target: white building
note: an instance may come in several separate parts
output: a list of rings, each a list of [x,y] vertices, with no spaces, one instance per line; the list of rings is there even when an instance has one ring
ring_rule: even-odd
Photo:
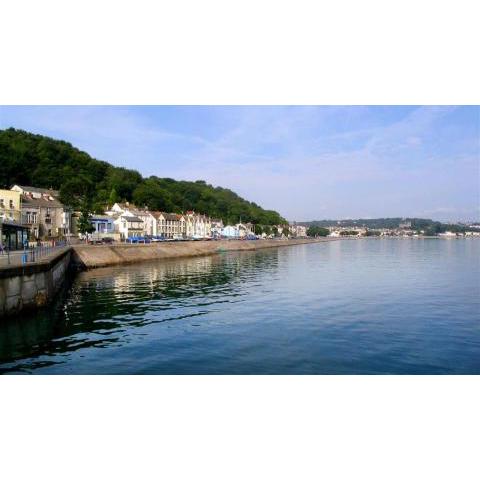
[[[146,235],[150,236],[157,235],[157,218],[146,208],[141,210],[134,205],[127,203],[115,203],[111,209],[106,214],[117,219],[121,216],[126,216],[135,217],[141,220],[143,230],[142,235]],[[115,225],[120,225],[122,222],[115,222]],[[122,233],[120,229],[118,233]]]
[[[290,225],[290,232],[292,236],[298,238],[302,238],[307,236],[307,227],[306,227],[302,225],[292,224],[294,225]]]
[[[224,226],[222,219],[212,219],[211,222],[211,231],[212,237],[218,237],[222,235],[222,233]]]
[[[143,221],[139,218],[132,215],[122,214],[114,220],[115,229],[120,233],[121,239],[140,237],[144,236],[144,226]]]
[[[212,230],[211,219],[205,215],[197,214],[193,211],[189,211],[184,215],[185,223],[185,234],[187,238],[211,238],[212,234]]]
[[[234,227],[237,229],[239,238],[243,238],[249,236],[254,235],[253,229],[253,225],[251,224],[245,224],[239,223]]]
[[[224,227],[222,231],[222,236],[229,238],[239,238],[240,236],[239,230],[238,230],[236,226],[234,226],[228,225]]]

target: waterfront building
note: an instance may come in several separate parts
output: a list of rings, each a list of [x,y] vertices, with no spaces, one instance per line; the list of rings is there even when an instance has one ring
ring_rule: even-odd
[[[235,225],[235,227],[238,232],[238,237],[243,238],[249,236],[254,235],[253,229],[253,225],[249,223],[243,224],[244,223],[239,223]]]
[[[128,202],[122,203],[116,202],[111,209],[106,212],[106,214],[115,218],[116,220],[120,215],[136,217],[140,219],[143,223],[143,236],[156,236],[160,234],[158,231],[158,212],[150,212],[147,207],[140,208]]]
[[[10,190],[5,190],[1,189],[0,192],[0,218],[5,221],[14,222],[20,224],[21,220],[21,195],[19,192]]]
[[[187,238],[211,238],[212,230],[211,219],[205,215],[201,214],[197,214],[192,211],[187,211],[184,216],[185,220],[185,234]]]
[[[115,234],[115,228],[114,221],[111,217],[94,215],[90,218],[90,222],[95,229],[94,233],[98,235],[102,235],[106,236]]]
[[[54,190],[14,185],[11,190],[20,194],[21,206],[21,223],[29,228],[31,240],[46,239],[53,239],[69,235],[71,230],[71,212],[58,200],[59,192]]]
[[[224,227],[223,220],[221,219],[212,219],[211,222],[211,233],[212,237],[216,238],[221,236]]]
[[[119,216],[114,220],[115,229],[119,232],[121,240],[125,240],[129,238],[133,238],[140,237],[144,236],[144,226],[143,221],[139,218],[135,216],[127,214],[123,214]]]
[[[143,234],[149,236],[157,235],[157,220],[153,214],[148,209],[142,210],[135,209],[128,212],[128,213],[141,219],[143,223]]]
[[[166,238],[183,238],[185,234],[185,220],[183,216],[178,214],[162,212],[156,212],[157,220],[157,234]]]
[[[301,238],[307,237],[307,227],[302,225],[297,225],[296,227],[296,231],[295,236]]]
[[[228,225],[224,227],[222,231],[222,236],[229,238],[238,238],[240,237],[240,233],[237,227],[235,226]]]
[[[28,228],[10,220],[6,220],[2,217],[0,217],[0,249],[3,253],[3,250],[18,250],[24,248],[24,247],[28,241]]]
[[[129,202],[122,203],[118,202],[116,202],[110,209],[105,212],[108,216],[111,216],[117,218],[122,214],[129,210],[130,206]]]

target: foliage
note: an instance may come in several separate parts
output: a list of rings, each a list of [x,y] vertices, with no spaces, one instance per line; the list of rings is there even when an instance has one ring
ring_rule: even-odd
[[[381,232],[376,230],[367,230],[364,235],[368,237],[369,236],[380,236]]]
[[[83,210],[85,211],[82,211],[78,221],[77,227],[79,232],[83,234],[92,233],[95,229],[95,228],[91,223],[89,220],[89,214],[88,210]]]
[[[225,224],[230,223],[249,222],[261,225],[285,224],[286,220],[275,211],[263,209],[255,203],[245,200],[229,189],[214,187],[201,180],[195,182],[181,181],[153,176],[144,179],[138,171],[113,166],[106,162],[97,160],[66,142],[12,128],[0,131],[0,188],[9,188],[15,184],[60,189],[61,199],[73,208],[101,213],[105,207],[119,201],[128,201],[152,209],[180,213],[191,209],[215,218],[221,218]]]
[[[358,236],[358,231],[352,230],[344,230],[346,231],[341,231],[340,234],[342,236]]]
[[[329,235],[329,229],[318,226],[310,226],[307,230],[307,235],[311,237],[315,237],[319,236],[324,237]]]

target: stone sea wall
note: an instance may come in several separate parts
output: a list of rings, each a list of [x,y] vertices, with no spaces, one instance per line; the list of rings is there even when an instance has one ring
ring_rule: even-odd
[[[60,288],[64,285],[68,268],[70,264],[72,252],[70,246],[43,260],[35,263],[18,266],[4,267],[0,268],[0,317],[15,315],[22,311],[35,309],[46,305],[51,302]]]
[[[67,280],[67,271],[72,267],[78,270],[141,262],[216,254],[229,251],[244,251],[295,245],[325,241],[331,241],[336,239],[295,239],[291,240],[269,240],[247,241],[234,240],[228,241],[210,241],[166,242],[144,245],[117,244],[113,245],[78,245],[67,247],[48,257],[33,264],[29,264],[5,267],[0,268],[0,317],[10,316],[26,310],[32,310],[49,304]]]
[[[318,242],[332,240],[334,239],[294,239],[290,240],[264,240],[252,241],[232,240],[210,241],[165,242],[143,245],[132,245],[128,244],[114,245],[102,245],[98,246],[90,245],[76,245],[73,249],[73,255],[72,262],[77,269],[86,269],[116,265],[172,258],[176,258],[215,254],[227,251],[242,251]]]

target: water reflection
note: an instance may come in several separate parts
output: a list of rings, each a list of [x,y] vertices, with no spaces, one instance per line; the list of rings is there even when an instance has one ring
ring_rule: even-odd
[[[50,308],[29,317],[14,319],[0,324],[0,373],[75,373],[228,374],[409,373],[480,373],[480,242],[467,240],[367,239],[307,245],[253,252],[234,253],[94,270],[78,275],[69,290]]]
[[[146,264],[97,269],[77,274],[71,287],[62,294],[52,307],[34,314],[8,320],[0,324],[0,373],[16,371],[30,371],[36,368],[52,365],[59,361],[58,355],[82,349],[107,347],[119,342],[128,342],[128,336],[121,335],[135,327],[143,327],[150,324],[193,318],[199,323],[205,314],[215,311],[215,305],[235,302],[235,298],[248,294],[239,287],[247,280],[251,283],[258,276],[266,272],[274,272],[278,265],[278,251],[271,250],[264,254],[254,254],[248,252],[201,257],[181,260],[168,260]],[[31,361],[36,357],[52,356],[55,360]],[[23,364],[19,360],[29,358],[29,362]]]

